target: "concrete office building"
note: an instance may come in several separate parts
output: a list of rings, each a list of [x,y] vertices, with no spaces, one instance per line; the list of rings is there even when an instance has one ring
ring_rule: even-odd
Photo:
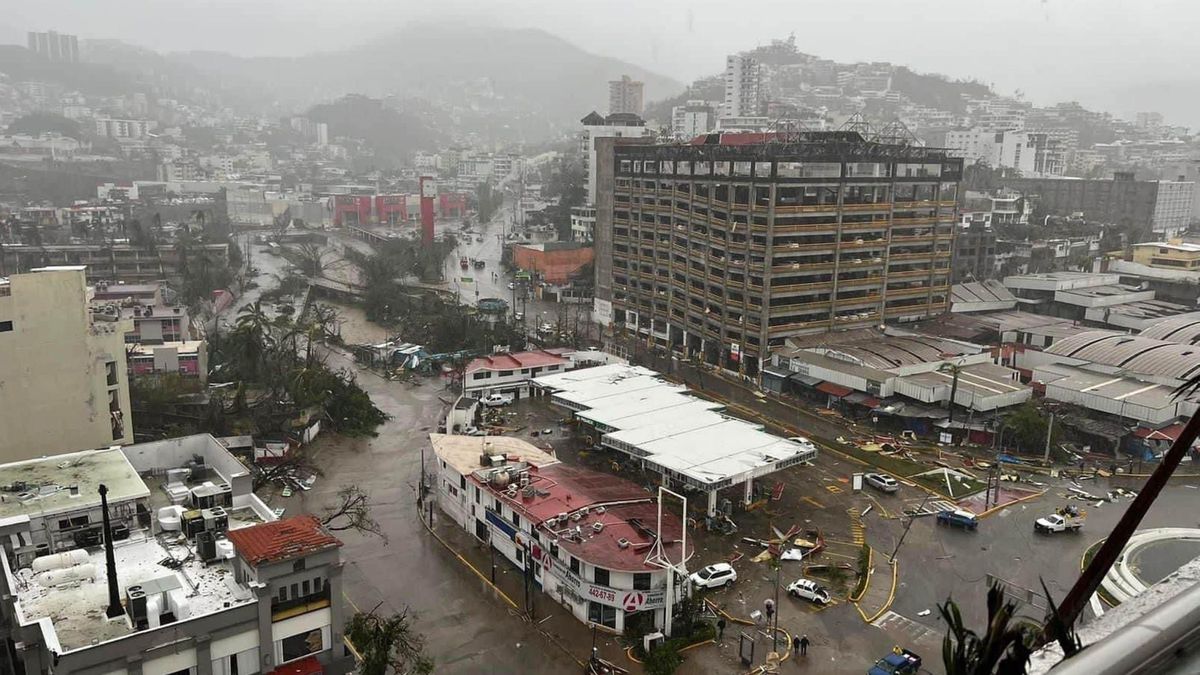
[[[952,156],[961,157],[966,164],[984,163],[994,168],[1010,168],[1018,170],[1024,175],[1034,174],[1036,167],[1036,148],[1030,134],[1017,130],[994,131],[983,127],[976,127],[971,129],[947,131],[945,141],[945,146]]]
[[[94,314],[89,310],[90,289],[86,286],[83,267],[46,268],[0,280],[0,430],[0,462],[133,442],[124,334],[132,330],[132,321]]]
[[[139,284],[179,279],[179,268],[182,259],[180,249],[172,245],[160,245],[155,249],[131,245],[77,244],[38,246],[18,244],[0,244],[0,276],[20,273],[47,266],[79,266],[84,269],[88,283],[114,282]],[[203,254],[217,266],[227,265],[229,252],[227,244],[203,244]]]
[[[609,114],[626,113],[641,116],[643,111],[643,98],[644,82],[633,80],[628,75],[622,75],[619,80],[609,81]]]
[[[760,115],[762,111],[762,86],[760,65],[751,57],[744,54],[728,55],[724,76],[725,91],[722,117],[743,117]]]
[[[602,324],[607,317],[660,345],[754,377],[762,361],[790,336],[937,316],[948,310],[956,198],[963,160],[949,157],[944,150],[869,142],[856,132],[808,132],[785,138],[777,135],[711,135],[690,145],[641,145],[612,147],[613,165],[603,164],[602,195],[597,206],[596,317]]]
[[[1142,239],[1175,237],[1189,225],[1195,183],[1188,181],[1136,181],[1131,172],[1117,172],[1111,180],[1096,180],[1061,177],[1033,178],[1001,178],[1001,186],[1021,193],[1023,197],[1033,199],[1036,212],[1052,215],[1068,216],[1079,212],[1090,221],[1142,228]]]
[[[581,120],[583,127],[580,136],[579,151],[584,160],[585,178],[587,185],[587,201],[589,205],[596,203],[596,164],[597,160],[596,143],[597,139],[610,137],[623,138],[635,138],[648,136],[650,131],[640,117],[634,114],[611,114],[604,117],[593,111]]]
[[[1192,220],[1192,206],[1195,199],[1196,183],[1188,181],[1158,181],[1158,187],[1152,219],[1152,228],[1155,235],[1162,239],[1174,238],[1186,232]]]

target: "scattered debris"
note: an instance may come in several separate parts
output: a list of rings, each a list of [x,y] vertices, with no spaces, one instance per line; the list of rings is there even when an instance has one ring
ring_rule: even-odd
[[[927,616],[931,614],[931,610],[927,609],[926,609],[917,613],[917,615],[922,617]]]

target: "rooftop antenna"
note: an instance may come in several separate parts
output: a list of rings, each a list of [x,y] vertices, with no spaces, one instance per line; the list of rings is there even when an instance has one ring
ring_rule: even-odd
[[[124,615],[125,611],[120,601],[111,527],[110,517],[107,499],[108,488],[103,484],[99,484],[103,522],[103,530],[109,602],[106,612],[106,616],[111,619]]]

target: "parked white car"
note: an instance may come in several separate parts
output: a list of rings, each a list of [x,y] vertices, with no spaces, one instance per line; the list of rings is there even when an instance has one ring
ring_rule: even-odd
[[[800,578],[790,584],[787,588],[788,594],[796,598],[804,599],[817,604],[826,604],[830,602],[831,598],[829,592],[814,581],[806,578]]]
[[[481,401],[486,407],[496,407],[509,405],[513,403],[514,397],[510,394],[493,393],[484,397]]]
[[[882,492],[889,493],[894,493],[900,490],[900,486],[897,480],[890,475],[878,473],[868,473],[864,475],[864,479],[868,485]]]
[[[708,566],[692,574],[689,578],[697,588],[718,588],[725,587],[737,580],[737,573],[729,563],[717,563]]]

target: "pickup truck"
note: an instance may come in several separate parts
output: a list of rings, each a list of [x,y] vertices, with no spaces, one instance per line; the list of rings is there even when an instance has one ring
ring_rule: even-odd
[[[493,393],[484,397],[481,402],[488,407],[496,407],[508,405],[514,402],[514,397],[510,394]]]
[[[921,657],[910,650],[897,648],[891,653],[879,659],[868,671],[868,675],[916,675],[920,670],[922,663]]]
[[[1035,532],[1046,534],[1068,531],[1078,532],[1082,527],[1087,514],[1072,506],[1067,506],[1048,516],[1036,520],[1034,524]]]

